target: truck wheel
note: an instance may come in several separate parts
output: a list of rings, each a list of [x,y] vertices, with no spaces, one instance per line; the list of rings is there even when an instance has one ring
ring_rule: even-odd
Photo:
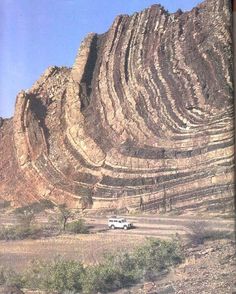
[[[126,225],[123,227],[125,231],[126,229],[127,231],[128,227]]]
[[[113,224],[110,228],[114,230],[115,228]]]

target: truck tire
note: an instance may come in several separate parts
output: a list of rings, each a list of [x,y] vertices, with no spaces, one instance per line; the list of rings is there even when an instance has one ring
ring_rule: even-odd
[[[114,224],[113,226],[112,224],[110,228],[114,230],[115,228]]]
[[[125,230],[129,229],[128,228],[126,225],[122,228]]]

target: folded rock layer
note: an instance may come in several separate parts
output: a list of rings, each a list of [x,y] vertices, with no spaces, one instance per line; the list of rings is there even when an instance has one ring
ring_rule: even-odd
[[[170,210],[189,211],[227,212],[232,209],[234,190],[234,145],[232,61],[231,10],[228,0],[207,0],[189,12],[178,11],[172,15],[159,5],[155,5],[139,13],[118,16],[108,32],[101,35],[90,33],[82,43],[72,68],[58,67],[50,67],[29,90],[20,92],[17,97],[14,117],[10,120],[1,120],[0,137],[0,198],[11,200],[14,205],[20,205],[46,198],[58,203],[66,203],[71,207],[113,208],[124,209],[140,208],[146,210],[166,211]]]

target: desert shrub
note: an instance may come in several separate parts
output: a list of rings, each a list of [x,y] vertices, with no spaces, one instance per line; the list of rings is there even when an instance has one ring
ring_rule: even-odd
[[[83,293],[85,293],[90,294],[99,292],[106,293],[112,291],[114,291],[123,287],[127,286],[128,278],[123,271],[115,266],[107,266],[107,264],[102,264],[100,265],[99,265],[87,268],[82,284],[83,284]]]
[[[26,228],[30,228],[31,226],[35,221],[35,215],[33,211],[23,211],[25,212],[21,214],[17,214],[18,223],[22,225],[22,226]]]
[[[210,240],[229,239],[233,239],[234,235],[233,233],[226,231],[220,231],[215,229],[208,224],[204,221],[200,221],[202,222],[192,222],[188,224],[188,228],[190,232],[187,235],[188,238],[191,245],[195,245],[196,246],[204,243],[205,241]]]
[[[105,256],[103,261],[99,264],[85,267],[79,262],[68,260],[64,260],[60,257],[55,258],[52,262],[44,261],[33,261],[26,271],[21,276],[15,275],[10,283],[24,285],[25,288],[49,291],[57,291],[60,293],[75,293],[94,294],[99,292],[106,293],[117,290],[121,288],[128,287],[138,282],[143,279],[150,280],[158,274],[181,262],[183,257],[179,246],[177,242],[173,241],[168,242],[157,239],[149,239],[146,243],[135,250],[131,253],[120,252],[116,254],[110,254]],[[6,282],[6,274],[0,272],[0,281]]]
[[[181,263],[183,257],[180,246],[177,242],[173,241],[165,241],[158,239],[154,239],[150,238],[146,244],[136,249],[133,254],[134,258],[136,262],[136,273],[146,280],[150,280],[154,277],[159,273],[165,270],[174,265]]]
[[[0,267],[0,285],[4,285],[5,281],[4,272],[4,268],[2,267]]]
[[[235,238],[235,233],[233,232],[226,231],[212,230],[211,233],[207,238],[207,240],[211,240],[212,241],[226,239],[234,240]]]
[[[65,231],[69,220],[72,219],[73,215],[72,211],[68,208],[67,207],[65,203],[58,206],[59,213],[58,220],[58,221],[60,225],[62,230]]]
[[[14,271],[15,270],[9,269],[11,268],[0,267],[0,285],[9,286],[15,286],[19,288],[21,288],[25,285],[24,280],[22,276]]]
[[[187,235],[187,236],[189,240],[192,245],[196,245],[203,244],[205,240],[205,239],[209,237],[209,228],[208,224],[204,221],[200,221],[202,222],[192,222],[187,225],[187,226],[190,231]]]
[[[49,262],[45,261],[35,261],[29,266],[28,270],[24,273],[24,278],[26,282],[26,287],[33,289],[37,289],[49,291],[59,291],[59,292],[68,290],[69,291],[79,291],[82,289],[81,284],[81,279],[84,269],[81,263],[75,261],[69,260],[64,260],[60,257],[56,257],[53,261]]]
[[[67,223],[66,227],[66,231],[71,232],[69,233],[80,234],[84,234],[88,233],[88,227],[87,227],[82,219],[79,219],[79,220],[68,223]]]
[[[100,292],[105,293],[121,288],[130,286],[143,279],[148,281],[170,267],[175,265],[181,262],[183,258],[179,245],[175,242],[169,242],[156,239],[149,239],[145,245],[139,247],[132,253],[122,253],[107,256],[102,264],[87,268],[83,280],[83,291],[88,294]]]
[[[138,281],[138,277],[135,273],[134,266],[134,261],[132,257],[128,254],[123,254],[119,253],[121,254],[107,256],[101,264],[93,266],[87,267],[84,275],[82,285],[83,289],[83,293],[89,294],[96,293],[100,292],[105,293],[119,289],[124,287],[128,287]]]
[[[16,208],[14,211],[15,214],[17,218],[18,223],[24,228],[23,230],[27,231],[28,230],[30,232],[35,231],[33,225],[35,222],[36,214],[41,212],[45,210],[46,209],[53,208],[54,206],[51,201],[47,200],[40,200],[42,201],[32,203],[29,205],[22,207]]]
[[[42,231],[42,232],[41,236],[43,237],[47,237],[58,236],[60,234],[60,230],[61,231],[59,226],[58,223],[49,217],[47,223],[41,225]]]
[[[22,240],[28,238],[37,238],[41,231],[40,228],[33,226],[29,227],[27,226],[25,227],[21,225],[17,225],[19,226],[4,227],[4,226],[0,228],[0,240]]]
[[[107,290],[110,290],[110,287],[114,288],[114,280],[115,280],[117,276],[117,272],[115,272],[113,268],[107,268],[106,266],[102,265],[95,265],[97,266],[89,267],[87,268],[83,278],[82,283],[83,293],[90,294],[96,293],[101,291],[102,293],[107,292]]]

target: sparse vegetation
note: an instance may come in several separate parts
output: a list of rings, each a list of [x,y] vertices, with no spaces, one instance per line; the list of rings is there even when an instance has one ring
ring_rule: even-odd
[[[17,225],[19,226],[14,226],[8,227],[2,226],[0,229],[0,240],[20,240],[28,238],[34,239],[38,237],[41,231],[42,230],[38,227],[37,226],[25,227],[21,225]]]
[[[140,278],[136,268],[136,261],[132,255],[133,254],[123,254],[119,253],[121,254],[107,256],[102,263],[94,266],[87,267],[83,279],[83,293],[89,294],[101,292],[101,293],[105,293],[116,290],[121,288],[130,286],[137,282]]]
[[[0,240],[20,240],[29,238],[34,239],[42,237],[47,237],[60,234],[66,232],[76,234],[84,234],[89,232],[88,228],[82,219],[80,219],[73,221],[68,221],[74,218],[75,214],[63,204],[57,207],[57,213],[48,216],[46,224],[40,224],[36,225],[36,214],[46,210],[47,209],[56,208],[49,200],[44,200],[39,202],[30,204],[30,205],[15,209],[14,214],[17,219],[17,225],[0,226]]]
[[[87,227],[82,219],[80,219],[75,221],[74,221],[67,224],[66,227],[66,231],[70,233],[79,234],[85,234],[89,232]]]
[[[135,251],[133,256],[136,261],[136,267],[137,271],[140,271],[140,275],[142,275],[145,280],[152,280],[157,274],[166,270],[171,266],[177,264],[181,262],[183,258],[179,244],[175,241],[170,242],[157,239],[150,239],[145,245],[140,247]]]
[[[192,222],[188,224],[189,234],[188,232],[187,236],[189,240],[192,245],[196,245],[203,244],[205,239],[209,236],[209,226],[205,223],[207,222],[201,221],[203,222]]]
[[[33,261],[27,270],[20,275],[14,274],[15,277],[12,283],[18,286],[48,291],[59,291],[59,293],[65,293],[65,291],[79,291],[79,293],[91,294],[100,292],[105,293],[119,289],[124,287],[128,287],[143,279],[148,280],[164,270],[181,262],[183,257],[179,246],[175,241],[169,242],[156,239],[148,239],[144,245],[139,247],[131,253],[120,253],[105,256],[103,261],[97,265],[84,266],[79,262],[68,260],[63,260],[60,256],[50,262],[42,261]],[[7,278],[7,274],[3,270],[0,274],[0,284],[6,284],[12,281]]]
[[[32,204],[30,205],[15,209],[14,213],[17,219],[17,225],[5,226],[1,226],[0,229],[0,240],[20,240],[28,238],[36,238],[38,237],[42,229],[34,224],[35,220],[35,208],[39,204]]]
[[[66,230],[67,222],[73,217],[73,213],[67,208],[65,204],[62,204],[58,206],[59,214],[59,222],[62,230],[64,231]]]
[[[234,235],[234,234],[227,231],[221,231],[217,230],[210,226],[207,222],[203,221],[201,222],[192,222],[187,226],[190,232],[187,235],[188,238],[191,245],[195,245],[196,246],[202,244],[204,244],[205,241],[210,240],[230,239],[233,239]]]
[[[11,286],[15,286],[18,288],[22,288],[24,285],[23,276],[17,273],[12,269],[3,267],[0,267],[0,285]]]
[[[64,260],[60,257],[56,257],[53,261],[49,262],[45,261],[33,261],[25,273],[23,274],[23,278],[25,282],[25,287],[32,289],[37,289],[49,291],[57,291],[62,292],[66,290],[76,290],[80,291],[82,289],[81,282],[82,275],[84,271],[84,268],[82,264],[78,262],[70,260]]]
[[[27,209],[19,213],[17,213],[17,218],[20,225],[25,228],[30,228],[34,222],[35,220],[35,216],[36,218],[34,211],[29,209]]]

